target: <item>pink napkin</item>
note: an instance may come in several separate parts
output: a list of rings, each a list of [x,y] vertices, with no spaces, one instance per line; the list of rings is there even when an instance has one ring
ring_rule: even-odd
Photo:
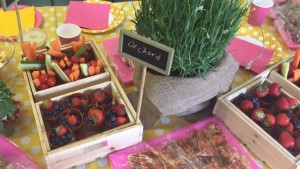
[[[94,30],[105,29],[108,27],[109,13],[110,9],[110,5],[108,4],[94,4],[82,2],[74,1],[70,1],[68,9],[66,16],[65,23],[72,23],[84,28],[90,29]]]
[[[108,38],[110,39],[106,39],[102,42],[105,49],[107,53],[109,59],[113,67],[115,67],[116,71],[116,73],[121,83],[126,86],[131,85],[134,83],[134,68],[130,65],[122,60],[122,56],[120,55],[118,50],[119,46],[119,38]]]
[[[245,68],[248,63],[252,60],[255,59],[251,65],[250,70],[258,74],[265,70],[266,67],[272,57],[274,53],[274,50],[265,48],[262,47],[257,45],[238,38],[234,38],[229,45],[226,50],[229,53],[236,59],[240,66],[241,66]],[[256,59],[255,58],[262,53],[262,57]],[[262,48],[263,49],[263,54],[262,52]]]

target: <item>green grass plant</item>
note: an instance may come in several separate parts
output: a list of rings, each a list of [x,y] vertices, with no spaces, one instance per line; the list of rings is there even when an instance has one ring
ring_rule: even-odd
[[[136,17],[134,21],[136,25],[136,30],[138,34],[151,38],[153,40],[171,47],[175,49],[175,53],[172,66],[172,72],[183,77],[192,77],[197,76],[202,77],[216,65],[224,56],[225,49],[235,35],[240,25],[242,19],[245,15],[250,5],[244,3],[244,0],[141,0],[139,7],[135,9],[135,13]]]

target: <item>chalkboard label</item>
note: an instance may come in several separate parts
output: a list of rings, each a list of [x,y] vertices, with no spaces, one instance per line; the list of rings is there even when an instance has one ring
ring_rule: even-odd
[[[119,52],[124,56],[150,68],[156,71],[166,75],[169,75],[171,68],[172,60],[173,62],[174,49],[167,46],[146,38],[137,34],[125,30],[121,30],[120,33],[120,45]]]

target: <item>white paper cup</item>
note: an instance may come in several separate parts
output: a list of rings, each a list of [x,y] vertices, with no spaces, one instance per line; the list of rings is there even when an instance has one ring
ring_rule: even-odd
[[[251,5],[248,21],[248,23],[254,26],[258,26],[262,25],[270,11],[274,4],[273,0],[253,0],[253,1]]]
[[[64,23],[66,24],[61,24],[56,30],[57,35],[59,36],[60,42],[63,46],[63,44],[67,44],[73,41],[79,41],[81,32],[81,28],[78,26],[74,24],[68,23]]]

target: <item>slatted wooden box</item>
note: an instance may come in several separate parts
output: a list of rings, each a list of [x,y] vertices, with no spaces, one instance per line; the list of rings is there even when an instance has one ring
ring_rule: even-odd
[[[143,131],[143,127],[140,122],[136,123],[135,118],[136,115],[134,110],[131,106],[128,100],[121,95],[115,85],[112,81],[108,81],[103,83],[85,88],[56,97],[50,99],[54,101],[62,100],[66,97],[74,93],[83,93],[89,96],[93,90],[100,89],[107,89],[112,91],[114,100],[113,99],[113,104],[121,103],[127,106],[127,110],[129,122],[125,124],[112,129],[107,129],[103,131],[98,133],[84,129],[82,131],[86,134],[86,138],[82,140],[76,141],[73,139],[74,142],[71,143],[56,149],[51,148],[49,144],[47,133],[49,129],[49,125],[43,118],[41,114],[41,106],[42,102],[35,103],[36,110],[34,114],[40,139],[48,168],[68,168],[75,165],[78,165],[92,161],[100,157],[104,157],[110,153],[130,146],[138,143],[142,141]]]
[[[105,64],[104,67],[104,71],[101,73],[93,76],[87,77],[82,78],[76,81],[61,84],[47,89],[41,90],[37,90],[33,82],[33,78],[31,74],[31,71],[26,71],[26,77],[30,86],[30,88],[36,102],[43,100],[63,94],[67,93],[86,86],[89,85],[94,85],[111,79],[110,74],[108,70],[109,65]],[[103,59],[99,51],[100,51],[95,41],[87,41],[87,43],[91,45],[94,51],[94,53],[96,58],[94,59]],[[70,50],[72,49],[70,45],[64,45],[61,50]]]
[[[72,83],[64,84],[67,90],[61,90],[57,87],[57,92],[53,87],[49,93],[46,92],[39,95],[32,89],[32,80],[27,72],[23,72],[24,77],[33,110],[33,112],[37,127],[40,140],[46,163],[48,168],[57,169],[69,168],[76,165],[79,165],[93,161],[97,158],[106,156],[110,153],[130,146],[138,143],[142,141],[143,133],[143,126],[138,117],[136,117],[136,113],[123,89],[105,58],[94,41],[87,42],[92,44],[95,53],[98,57],[103,59],[105,65],[105,70],[104,77],[100,77],[95,79],[90,79],[87,81],[79,82],[80,84],[69,85]],[[61,99],[64,97],[73,93],[81,92],[88,93],[94,89],[98,89],[101,88],[106,88],[111,90],[114,96],[113,103],[122,103],[126,105],[129,121],[129,122],[121,126],[96,134],[92,132],[88,134],[89,136],[82,140],[73,142],[57,149],[51,149],[49,143],[47,135],[47,129],[49,129],[47,123],[42,119],[40,107],[41,101],[49,98],[54,100]]]
[[[239,138],[242,143],[259,158],[267,163],[271,168],[276,169],[292,169],[297,168],[300,164],[300,155],[296,156],[296,157],[283,147],[272,137],[237,107],[233,103],[234,99],[242,93],[245,93],[253,90],[257,86],[262,83],[271,83],[271,81],[264,76],[269,76],[268,72],[263,75],[255,77],[249,81],[226,94],[220,97],[217,102],[213,111],[213,114],[220,118],[223,122],[236,137]],[[289,93],[283,87],[282,94],[291,97],[295,96]]]

